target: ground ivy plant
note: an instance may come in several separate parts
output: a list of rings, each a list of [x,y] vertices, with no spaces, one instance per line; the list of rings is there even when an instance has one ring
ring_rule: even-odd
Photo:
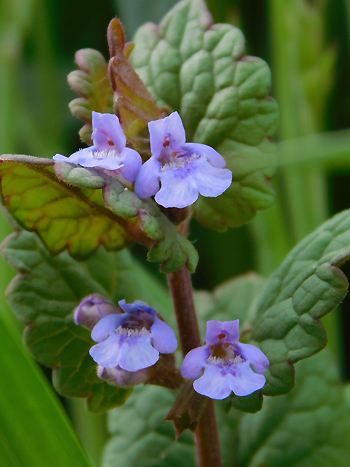
[[[271,138],[276,128],[277,107],[270,95],[270,70],[263,60],[245,55],[243,34],[232,25],[214,24],[202,0],[181,0],[159,25],[147,24],[140,28],[132,43],[126,40],[121,22],[114,18],[108,26],[109,60],[93,49],[79,50],[75,56],[78,69],[69,74],[68,83],[79,96],[70,103],[71,113],[84,122],[79,134],[86,147],[70,154],[44,158],[22,155],[2,155],[0,159],[1,196],[16,230],[2,245],[2,253],[18,272],[8,289],[8,298],[17,317],[23,325],[26,344],[39,363],[52,368],[53,387],[63,396],[86,398],[89,409],[96,412],[110,411],[111,438],[106,448],[103,466],[222,466],[274,466],[285,465],[306,466],[317,465],[347,465],[336,457],[336,449],[343,451],[342,460],[350,457],[346,436],[350,435],[346,387],[341,386],[331,358],[326,352],[294,366],[301,360],[312,356],[326,345],[327,336],[320,319],[339,304],[347,292],[348,282],[340,268],[350,255],[350,212],[343,212],[326,222],[294,248],[269,279],[252,274],[232,279],[213,291],[192,291],[191,274],[195,272],[199,257],[191,239],[191,221],[194,217],[203,227],[221,231],[249,222],[258,210],[269,208],[275,199],[271,183],[273,152]],[[148,261],[159,263],[161,271],[167,275],[168,292],[126,248],[134,243],[144,246]],[[298,426],[309,413],[318,420],[298,443]]]

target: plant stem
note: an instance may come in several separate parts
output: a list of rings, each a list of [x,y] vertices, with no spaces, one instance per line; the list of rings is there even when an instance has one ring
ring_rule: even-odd
[[[192,349],[201,345],[201,341],[198,323],[194,303],[191,277],[189,272],[185,266],[182,269],[174,273],[170,273],[168,276],[168,280],[174,305],[179,332],[182,352],[185,356]]]
[[[192,349],[201,345],[201,341],[197,317],[194,304],[192,284],[190,274],[185,266],[179,271],[168,275],[169,286],[171,291],[177,320],[181,344],[182,352],[185,355]],[[197,452],[197,461],[199,467],[221,467],[222,463],[221,458],[220,443],[216,419],[214,401],[209,400],[206,408],[198,423],[195,433],[195,437]]]

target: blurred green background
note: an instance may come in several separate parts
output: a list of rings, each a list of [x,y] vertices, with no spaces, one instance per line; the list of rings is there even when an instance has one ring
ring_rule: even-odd
[[[253,224],[222,234],[204,231],[194,224],[191,235],[200,253],[200,263],[194,281],[197,288],[210,288],[234,275],[254,270],[267,275],[274,269],[292,246],[333,213],[350,206],[350,127],[350,25],[350,0],[208,0],[208,5],[216,22],[229,22],[244,30],[248,54],[261,56],[272,67],[273,85],[272,94],[280,104],[280,126],[277,134],[279,165],[274,182],[277,193],[277,206],[258,215]],[[158,21],[176,0],[70,0],[0,0],[0,153],[30,154],[51,157],[56,153],[69,154],[81,146],[78,136],[79,123],[69,114],[68,103],[74,96],[66,84],[66,74],[74,68],[73,58],[76,49],[88,47],[96,48],[107,55],[106,28],[110,18],[118,14],[124,23],[129,39],[140,24],[146,21]],[[92,456],[98,459],[104,437],[103,418],[86,415],[83,405],[79,403],[68,405],[64,402],[74,420],[76,428]],[[342,310],[327,321],[331,347],[342,359],[344,376],[350,375],[350,320],[346,313],[349,303],[345,302]],[[23,353],[18,332],[7,310],[3,292],[13,272],[0,258],[0,305],[4,324],[19,351]],[[4,238],[11,229],[3,214],[0,220],[0,238]],[[38,382],[44,386],[51,403],[59,410],[46,382],[38,371]],[[144,252],[136,248],[134,253],[143,258]]]

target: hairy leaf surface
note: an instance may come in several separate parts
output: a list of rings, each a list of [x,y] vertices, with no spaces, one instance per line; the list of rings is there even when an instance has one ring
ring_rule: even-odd
[[[179,111],[184,121],[188,140],[212,145],[226,158],[228,166],[233,172],[234,180],[230,189],[217,199],[201,198],[195,207],[195,215],[202,224],[220,230],[240,225],[250,220],[257,210],[269,207],[273,201],[273,192],[269,181],[273,170],[259,168],[261,158],[271,151],[270,138],[276,127],[276,104],[269,96],[271,82],[270,71],[265,62],[258,58],[246,56],[244,52],[244,39],[240,30],[230,25],[214,24],[202,0],[183,0],[176,5],[158,26],[148,23],[139,29],[135,37],[135,48],[131,56],[133,64],[160,106],[166,106]]]
[[[165,314],[169,308],[168,298],[152,277],[147,273],[132,259],[127,251],[116,253],[107,253],[104,249],[100,249],[85,262],[77,262],[65,252],[53,257],[49,253],[33,234],[26,232],[11,235],[1,247],[6,259],[17,269],[18,274],[11,283],[8,290],[8,297],[14,311],[25,327],[25,340],[30,350],[39,362],[53,369],[53,383],[59,393],[66,396],[87,398],[90,409],[94,411],[101,411],[120,404],[124,402],[128,394],[127,390],[116,388],[98,379],[96,375],[96,366],[87,352],[92,344],[89,332],[74,324],[72,313],[82,297],[95,292],[109,297],[114,300],[124,298],[128,300],[143,299]]]
[[[264,389],[264,393],[272,395],[284,393],[291,389],[294,383],[294,363],[312,355],[326,345],[327,337],[320,319],[327,313],[333,310],[342,300],[348,291],[348,280],[340,268],[350,257],[350,210],[342,212],[330,219],[309,235],[294,248],[266,283],[256,305],[257,313],[252,323],[252,337],[267,355],[270,361],[270,368],[268,374],[268,382]]]

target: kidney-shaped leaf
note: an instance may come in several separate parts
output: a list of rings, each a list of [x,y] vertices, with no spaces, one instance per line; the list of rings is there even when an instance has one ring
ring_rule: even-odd
[[[261,157],[271,151],[270,138],[276,127],[276,104],[269,96],[271,76],[268,66],[260,58],[245,56],[244,51],[244,39],[240,30],[230,25],[220,24],[213,25],[209,14],[202,0],[183,0],[176,5],[158,26],[148,23],[139,29],[134,39],[136,46],[131,55],[132,62],[159,105],[178,110],[183,118],[189,140],[211,145],[224,155],[235,178],[230,189],[217,199],[202,198],[195,206],[195,215],[204,225],[219,229],[240,225],[250,220],[257,210],[269,207],[273,200],[273,193],[269,180],[272,174],[270,169],[261,169]]]
[[[54,173],[53,161],[36,157],[11,155],[0,157],[1,196],[6,207],[18,223],[27,230],[36,232],[50,250],[54,254],[66,249],[74,256],[78,258],[85,257],[102,245],[109,249],[118,249],[124,247],[128,241],[128,236],[123,226],[124,222],[103,206],[101,190],[81,190],[60,182]]]
[[[168,300],[156,282],[132,259],[127,251],[116,253],[109,253],[101,248],[85,262],[77,262],[64,251],[53,258],[37,238],[29,232],[11,235],[2,245],[2,251],[8,261],[16,268],[19,273],[10,284],[8,291],[8,297],[15,314],[25,326],[25,341],[36,359],[42,364],[53,368],[53,382],[58,392],[66,396],[87,398],[90,410],[101,411],[123,403],[128,393],[127,390],[116,388],[98,379],[96,375],[96,367],[88,352],[92,344],[88,331],[75,325],[73,321],[73,310],[84,296],[94,293],[99,293],[113,299],[124,298],[128,300],[143,299],[152,305],[162,313],[170,308]]]
[[[296,387],[288,394],[280,397],[267,399],[261,412],[254,415],[244,415],[241,420],[239,428],[237,465],[241,467],[258,467],[262,466],[277,467],[308,467],[325,466],[346,467],[350,462],[350,449],[349,440],[350,434],[349,403],[345,387],[340,384],[335,365],[327,351],[298,364],[296,375]]]
[[[266,283],[256,307],[257,314],[252,323],[252,337],[267,355],[270,361],[270,367],[268,375],[268,382],[264,389],[264,393],[272,395],[287,392],[293,386],[294,374],[293,364],[298,361],[314,354],[326,345],[327,339],[325,331],[319,319],[332,310],[341,302],[348,290],[348,280],[339,267],[350,257],[350,210],[339,213],[322,225],[296,246]]]

